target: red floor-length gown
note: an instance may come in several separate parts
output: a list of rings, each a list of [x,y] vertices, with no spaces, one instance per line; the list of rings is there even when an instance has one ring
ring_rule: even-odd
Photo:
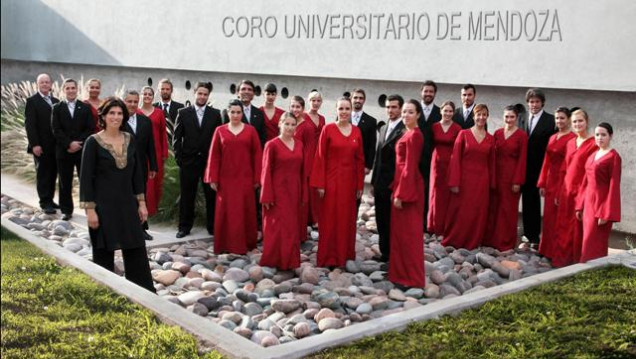
[[[427,223],[428,225],[428,232],[437,235],[443,235],[447,209],[450,196],[450,190],[448,184],[448,168],[453,148],[454,143],[460,131],[462,130],[460,126],[453,122],[445,133],[440,122],[432,124],[432,137],[434,149],[432,155],[429,189],[429,206]]]
[[[99,126],[99,117],[98,113],[97,108],[93,107],[91,103],[86,100],[85,99],[84,103],[88,105],[91,111],[92,116],[95,122],[94,131],[95,134],[103,129]]]
[[[400,284],[409,287],[425,287],[425,279],[423,236],[424,186],[424,181],[419,168],[420,159],[424,142],[423,136],[419,129],[407,131],[396,144],[396,163],[394,179],[392,185],[392,197],[402,200],[402,209],[391,206],[390,246],[390,254],[388,278],[391,282]]]
[[[518,129],[506,139],[503,128],[496,130],[494,135],[495,141],[496,164],[495,168],[496,178],[496,191],[491,191],[489,211],[489,224],[487,233],[482,244],[503,251],[515,248],[517,241],[517,228],[520,191],[516,193],[511,190],[513,185],[521,186],[525,183],[528,135],[522,130]]]
[[[562,165],[565,158],[566,146],[569,140],[576,137],[575,133],[569,132],[558,138],[558,133],[551,136],[548,143],[541,172],[538,180],[537,187],[545,189],[544,202],[544,208],[541,239],[539,247],[539,253],[544,256],[551,259],[559,253],[555,253],[556,249],[556,221],[559,208],[555,202],[558,197],[559,191],[563,184],[563,174],[561,170]]]
[[[320,136],[313,167],[310,183],[314,190],[320,188],[326,190],[320,207],[319,240],[317,259],[317,266],[322,267],[335,266],[344,267],[346,260],[355,259],[356,217],[356,191],[362,191],[364,183],[364,159],[361,132],[356,126],[351,125],[351,133],[347,136],[341,133],[337,124],[333,123],[325,126]]]
[[[602,257],[607,256],[609,237],[613,222],[620,222],[621,214],[621,206],[620,187],[622,158],[613,148],[600,158],[595,160],[595,154],[590,155],[585,165],[585,177],[581,186],[576,210],[583,210],[583,238],[581,256],[578,262],[583,262]],[[603,219],[608,222],[599,226],[598,219]]]
[[[245,124],[243,130],[236,135],[229,130],[229,124],[218,127],[215,131],[213,137],[204,178],[204,183],[218,183],[218,189],[216,199],[214,237],[214,252],[218,254],[225,252],[244,254],[248,251],[256,248],[257,237],[256,204],[254,197],[254,187],[260,183],[262,152],[258,135],[253,126]]]
[[[157,213],[159,204],[161,200],[163,190],[164,162],[168,156],[167,130],[164,112],[160,109],[155,107],[152,113],[148,117],[151,121],[152,126],[156,157],[158,169],[156,176],[152,179],[148,177],[146,185],[146,203],[149,216],[151,216]],[[137,113],[145,115],[140,109]]]
[[[562,168],[563,185],[559,193],[558,200],[559,204],[558,209],[556,228],[556,234],[557,238],[554,249],[554,257],[552,258],[552,265],[556,267],[560,267],[579,262],[583,237],[581,221],[577,220],[575,213],[576,198],[579,192],[579,188],[585,175],[585,164],[590,155],[597,150],[593,136],[587,139],[577,148],[576,142],[577,138],[573,138],[566,144],[566,153]]]
[[[270,119],[267,115],[265,107],[261,106],[259,109],[263,112],[264,116],[265,124],[266,137],[266,141],[269,141],[275,138],[279,135],[279,129],[278,125],[279,125],[280,118],[285,111],[281,108],[275,107],[273,117]]]
[[[295,137],[303,143],[306,174],[309,191],[309,202],[304,215],[306,219],[306,224],[311,225],[318,222],[320,211],[320,205],[321,201],[315,189],[310,187],[309,186],[313,164],[317,149],[320,135],[325,125],[325,117],[319,114],[319,124],[317,125],[312,121],[308,114],[304,114],[304,121],[297,126]]]
[[[300,267],[300,247],[301,239],[298,230],[302,220],[301,212],[302,206],[306,201],[306,193],[304,175],[303,146],[300,141],[295,141],[293,150],[289,149],[280,138],[276,138],[266,143],[263,156],[263,164],[261,178],[261,203],[274,203],[269,209],[263,208],[263,252],[260,262],[261,266],[275,267],[281,270],[289,270]]]
[[[459,187],[459,194],[451,193],[445,224],[445,234],[442,245],[460,248],[473,249],[481,245],[487,226],[490,190],[495,188],[495,150],[494,137],[487,132],[480,144],[469,128],[460,132],[455,142],[449,168],[449,187]]]

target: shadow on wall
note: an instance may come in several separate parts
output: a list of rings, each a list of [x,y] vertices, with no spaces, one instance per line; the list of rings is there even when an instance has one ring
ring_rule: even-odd
[[[1,2],[1,38],[2,44],[0,56],[4,59],[51,62],[58,62],[62,59],[74,58],[76,62],[99,63],[111,65],[121,65],[121,63],[94,42],[70,22],[48,5],[39,0],[10,0]],[[38,34],[52,33],[60,35],[55,37],[47,36],[38,36]]]

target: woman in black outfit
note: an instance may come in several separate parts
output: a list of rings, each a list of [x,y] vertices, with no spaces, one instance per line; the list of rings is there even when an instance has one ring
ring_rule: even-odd
[[[98,110],[100,126],[103,130],[89,137],[85,142],[82,159],[83,163],[80,176],[80,208],[85,208],[93,252],[93,262],[111,271],[114,271],[114,250],[122,249],[126,279],[155,293],[149,266],[143,233],[140,224],[146,220],[148,215],[145,202],[143,177],[141,164],[137,160],[134,140],[130,134],[124,131],[125,121],[129,115],[124,102],[118,98],[112,97],[105,100]]]

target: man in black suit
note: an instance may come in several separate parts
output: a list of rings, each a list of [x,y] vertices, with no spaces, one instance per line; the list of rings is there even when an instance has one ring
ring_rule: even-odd
[[[540,89],[532,88],[527,91],[526,96],[526,100],[529,112],[528,119],[524,127],[528,134],[526,177],[525,183],[522,187],[522,213],[524,233],[525,237],[529,240],[532,247],[538,247],[541,230],[541,208],[540,195],[537,185],[539,175],[542,167],[546,149],[549,139],[555,132],[555,128],[554,115],[548,113],[544,111],[545,99],[545,94]]]
[[[154,178],[158,170],[153,133],[152,124],[150,119],[142,114],[137,112],[139,103],[140,95],[138,91],[134,90],[128,90],[125,95],[124,100],[129,113],[129,117],[127,121],[125,130],[134,136],[138,160],[142,164],[143,176],[143,182],[145,187],[148,178]],[[146,240],[152,240],[152,236],[147,233],[148,226],[147,221],[142,224]]]
[[[405,127],[400,118],[401,110],[404,101],[402,97],[398,95],[389,95],[386,100],[386,111],[388,118],[387,124],[381,127],[379,134],[378,143],[371,181],[375,200],[376,219],[379,236],[379,243],[381,254],[380,260],[386,262],[389,260],[390,244],[390,233],[391,211],[392,202],[391,197],[392,192],[389,186],[393,180],[395,172],[395,147],[397,142],[404,133]]]
[[[175,158],[179,167],[180,185],[181,194],[179,204],[179,225],[176,237],[183,238],[189,234],[194,222],[194,209],[198,183],[202,183],[206,204],[207,215],[206,220],[206,226],[209,234],[213,234],[214,228],[214,218],[216,194],[203,180],[213,135],[217,127],[221,125],[221,115],[219,110],[206,106],[212,89],[212,83],[199,82],[195,86],[195,104],[179,110],[176,120],[173,144]]]
[[[74,208],[72,194],[74,168],[79,176],[80,171],[83,143],[94,131],[95,124],[89,106],[77,99],[77,82],[72,79],[66,79],[62,86],[65,96],[64,100],[53,105],[52,112],[51,127],[56,140],[56,155],[59,178],[59,204],[64,220],[70,220]]]
[[[462,87],[461,94],[462,108],[457,108],[453,117],[453,121],[457,123],[464,129],[471,128],[474,124],[473,114],[472,112],[475,105],[476,90],[474,85],[470,84],[467,84]]]
[[[426,80],[422,86],[421,91],[421,99],[422,111],[418,120],[418,126],[424,137],[424,145],[422,150],[422,154],[420,162],[420,170],[424,179],[425,186],[424,191],[424,229],[426,232],[427,223],[429,179],[433,146],[432,125],[441,120],[441,112],[439,107],[434,104],[434,102],[437,90],[437,86],[435,82],[431,80]]]
[[[362,110],[366,100],[366,94],[364,90],[360,88],[357,88],[352,91],[352,101],[353,109],[351,117],[351,123],[360,129],[362,136],[364,157],[365,159],[365,175],[370,173],[373,166],[375,156],[377,137],[377,120]]]
[[[168,132],[168,140],[171,144],[174,131],[174,125],[178,111],[179,109],[184,108],[184,104],[177,102],[172,100],[173,84],[169,79],[161,79],[158,85],[158,91],[161,97],[161,101],[155,102],[153,105],[163,110],[166,120],[166,124]]]
[[[249,80],[242,80],[238,87],[238,98],[243,104],[243,122],[252,125],[258,133],[262,149],[264,146],[266,137],[265,122],[264,115],[260,109],[251,104],[254,97],[254,92],[255,86],[253,82]],[[222,113],[223,119],[223,123],[227,123],[230,121],[226,110],[224,109]]]
[[[55,154],[55,139],[51,129],[51,116],[52,106],[60,100],[51,96],[50,92],[52,83],[50,76],[44,73],[37,76],[36,82],[38,88],[38,92],[27,99],[25,109],[25,125],[28,142],[27,152],[33,154],[35,164],[36,176],[36,186],[39,198],[39,203],[44,212],[48,214],[54,214],[58,205],[53,202],[55,191],[55,185],[57,174],[57,166]]]

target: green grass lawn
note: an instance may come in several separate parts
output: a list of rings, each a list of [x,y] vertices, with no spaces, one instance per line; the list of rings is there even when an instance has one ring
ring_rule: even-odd
[[[417,323],[409,326],[403,333],[392,332],[358,341],[348,346],[325,351],[312,357],[315,358],[524,358],[636,358],[636,272],[621,265],[582,273],[573,277],[491,301],[478,308],[465,311],[456,316],[444,316],[438,320]]]
[[[403,332],[392,332],[359,341],[347,346],[318,353],[311,358],[598,358],[636,358],[636,271],[619,266],[582,273],[571,278],[540,286],[528,291],[506,296],[460,314],[411,325]],[[218,353],[200,353],[195,339],[177,327],[161,324],[150,312],[103,287],[75,269],[63,267],[31,245],[2,228],[2,347],[2,359],[14,358],[220,358]]]
[[[3,227],[1,235],[2,276],[1,313],[1,354],[3,359],[16,358],[75,358],[221,358],[218,353],[200,354],[196,339],[178,327],[164,324],[158,321],[151,312],[131,302],[127,299],[94,282],[86,275],[74,269],[57,265],[55,261],[27,242],[19,239]]]

